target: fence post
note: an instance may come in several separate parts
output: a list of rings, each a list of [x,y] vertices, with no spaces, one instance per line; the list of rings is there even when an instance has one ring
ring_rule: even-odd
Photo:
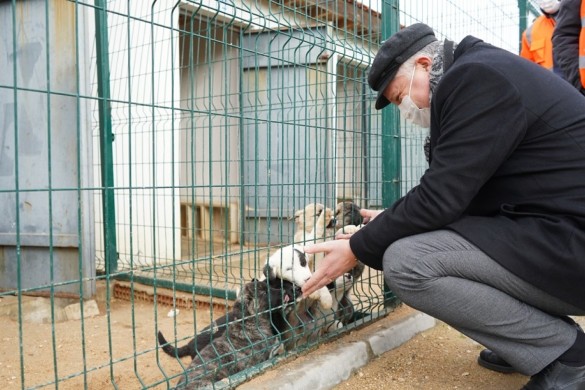
[[[522,35],[525,30],[527,26],[527,0],[518,0],[519,16],[519,40],[518,38],[519,46],[518,53],[520,53],[522,46]]]
[[[399,118],[396,107],[393,104],[382,110],[382,149],[381,153],[382,163],[382,198],[384,207],[388,207],[400,198],[401,151],[400,127]],[[399,20],[399,0],[384,0],[382,8],[382,39],[386,39],[396,32],[400,29]],[[397,298],[385,283],[384,286],[384,298],[385,306],[395,306],[397,302]]]
[[[518,0],[519,16],[518,27],[519,25],[519,38],[518,40],[519,44],[518,53],[520,53],[522,48],[522,35],[528,26],[528,14],[532,15],[537,18],[541,13],[539,9],[535,7],[532,3],[527,0]]]
[[[98,92],[100,139],[102,198],[103,231],[104,239],[105,273],[109,275],[117,270],[117,263],[118,259],[115,220],[114,177],[112,144],[114,140],[112,129],[110,98],[110,89],[109,54],[107,16],[105,0],[95,0],[96,49]]]

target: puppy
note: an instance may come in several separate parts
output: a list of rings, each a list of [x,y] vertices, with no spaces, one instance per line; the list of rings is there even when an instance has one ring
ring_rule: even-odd
[[[334,321],[334,312],[332,311],[333,299],[328,288],[324,286],[309,296],[296,303],[291,311],[287,313],[282,324],[278,325],[278,331],[281,337],[285,350],[289,350],[315,342],[327,329],[329,323]],[[289,281],[301,286],[312,276],[308,261],[301,247],[296,245],[290,245],[280,249],[267,259],[264,269],[264,273],[267,278],[278,278]]]
[[[349,323],[353,320],[354,312],[354,307],[351,298],[351,293],[354,283],[354,279],[351,272],[347,272],[328,285],[328,287],[332,293],[333,299],[332,309],[333,315],[333,321],[330,322],[327,327],[327,331],[330,332],[341,328]]]
[[[233,310],[218,318],[204,328],[192,339],[184,346],[176,348],[166,340],[161,331],[158,331],[158,343],[169,356],[181,358],[189,355],[193,360],[199,350],[200,351],[214,339],[219,337],[224,334],[231,321],[237,321],[240,310]],[[279,328],[284,321],[285,313],[293,309],[289,305],[286,309],[279,311],[274,311],[270,312],[273,335],[279,334]],[[283,283],[281,290],[286,292],[290,290],[292,283],[286,280],[280,280],[280,283]],[[269,280],[270,288],[280,288],[276,279]],[[288,303],[285,297],[285,303]],[[300,291],[300,286],[297,290]]]
[[[305,283],[312,275],[309,263],[306,255],[303,251],[301,246],[297,245],[289,245],[279,249],[267,259],[263,271],[266,278],[271,279],[277,278],[291,282],[302,287]],[[307,297],[317,302],[325,309],[330,309],[332,305],[332,297],[327,287],[323,287]]]
[[[161,331],[158,332],[158,343],[169,356],[181,358],[190,355],[191,359],[195,358],[196,353],[209,344],[211,340],[218,337],[224,333],[230,320],[233,320],[234,315],[233,312],[229,312],[215,320],[211,324],[204,328],[192,339],[184,346],[176,348],[167,342]]]
[[[358,226],[363,223],[363,218],[360,213],[361,208],[356,204],[349,201],[339,202],[336,206],[334,216],[336,221],[335,226],[336,230],[348,225],[353,225]]]
[[[327,236],[332,237],[331,229],[335,224],[333,212],[334,211],[326,207],[316,208],[317,218],[309,234],[304,230],[298,230],[295,234],[294,241],[300,244],[301,243],[304,245],[324,242]],[[316,254],[307,254],[307,258],[309,262],[311,269],[315,269],[318,265],[325,255],[321,252]]]
[[[296,211],[294,215],[295,225],[296,223],[296,229],[294,237],[294,241],[304,240],[304,234],[309,234],[313,229],[314,223],[325,207],[323,204],[317,203],[311,203],[306,205],[304,209]]]
[[[224,331],[216,337],[210,339],[209,343],[195,354],[191,363],[183,376],[179,380],[176,389],[198,389],[207,387],[211,388],[214,383],[238,372],[267,360],[279,350],[280,342],[273,334],[271,319],[271,313],[280,310],[282,305],[292,301],[302,294],[300,287],[287,281],[272,279],[262,281],[254,280],[245,284],[239,297],[231,313],[230,322],[226,323]]]
[[[298,226],[293,238],[295,242],[310,243],[321,242],[327,233],[327,228],[332,228],[335,224],[334,215],[333,210],[317,203],[307,205],[303,210],[296,211],[295,216],[295,221]]]

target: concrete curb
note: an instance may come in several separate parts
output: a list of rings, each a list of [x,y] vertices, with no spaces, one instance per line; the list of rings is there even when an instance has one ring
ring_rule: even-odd
[[[302,363],[290,362],[277,367],[278,375],[261,375],[237,387],[238,390],[278,389],[282,390],[329,389],[349,378],[352,373],[359,368],[364,366],[373,359],[382,354],[401,345],[419,333],[435,326],[435,319],[423,313],[416,312],[390,323],[386,326],[370,334],[365,335],[362,340],[350,342],[339,347],[335,350],[322,353],[315,352],[310,354],[310,360]]]

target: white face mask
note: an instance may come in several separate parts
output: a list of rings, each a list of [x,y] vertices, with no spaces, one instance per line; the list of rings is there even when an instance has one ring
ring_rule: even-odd
[[[407,120],[416,125],[426,128],[430,127],[430,117],[431,115],[430,108],[424,108],[420,109],[413,101],[410,96],[412,85],[413,80],[416,68],[416,65],[413,70],[410,82],[409,91],[408,95],[404,97],[398,107],[402,116]]]
[[[537,1],[538,6],[545,12],[548,14],[553,14],[557,12],[559,10],[560,6],[560,0],[539,0],[541,1]]]

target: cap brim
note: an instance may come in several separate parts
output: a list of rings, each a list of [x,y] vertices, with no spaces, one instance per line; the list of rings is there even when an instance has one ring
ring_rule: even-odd
[[[390,83],[393,78],[393,76],[389,76],[387,80],[383,82],[381,87],[378,92],[378,96],[377,97],[375,106],[376,110],[379,110],[385,107],[390,104],[390,101],[384,96],[384,92],[387,87]]]

